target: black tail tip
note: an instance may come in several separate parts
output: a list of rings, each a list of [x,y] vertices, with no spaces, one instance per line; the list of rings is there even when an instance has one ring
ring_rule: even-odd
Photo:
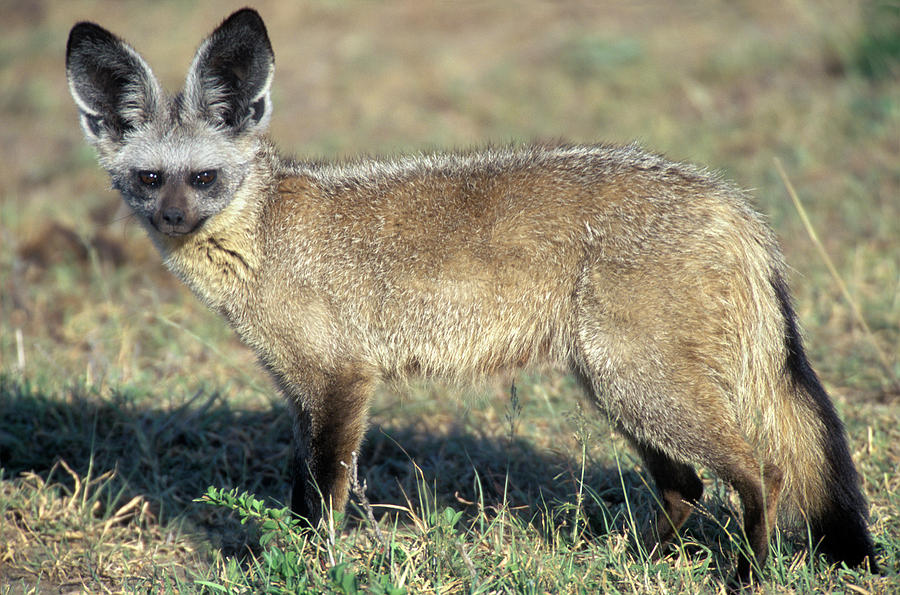
[[[866,568],[873,574],[882,574],[877,563],[872,539],[863,516],[858,514],[831,515],[827,521],[818,523],[817,527],[813,526],[814,534],[819,539],[818,550],[831,560],[835,562],[840,562],[851,568],[861,567]]]
[[[870,543],[866,544],[857,544],[862,547],[860,549],[848,547],[844,544],[838,547],[827,547],[823,541],[820,551],[826,555],[829,559],[835,562],[840,562],[851,568],[859,568],[866,569],[873,574],[880,575],[881,570],[876,560],[874,549]]]

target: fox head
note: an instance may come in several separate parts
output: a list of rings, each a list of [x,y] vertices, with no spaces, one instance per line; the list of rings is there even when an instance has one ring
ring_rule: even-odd
[[[227,207],[246,178],[271,115],[270,87],[274,71],[274,56],[263,21],[253,9],[243,9],[229,16],[200,46],[189,69],[183,91],[173,96],[166,94],[143,58],[128,44],[96,24],[81,21],[72,28],[67,44],[66,65],[69,88],[80,113],[81,126],[89,142],[97,149],[101,165],[109,172],[113,185],[144,224],[165,236],[181,236],[196,231],[210,218]]]

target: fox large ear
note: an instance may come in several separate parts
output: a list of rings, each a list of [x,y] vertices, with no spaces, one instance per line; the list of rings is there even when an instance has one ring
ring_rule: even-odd
[[[274,72],[274,56],[265,25],[257,12],[251,9],[243,9],[230,15],[200,46],[188,73],[184,92],[187,107],[209,122],[232,130],[235,134],[260,133],[266,129],[271,116],[270,87]]]
[[[119,142],[127,131],[152,118],[156,111],[162,95],[161,89],[150,68],[135,50],[105,29],[93,23],[81,22],[73,27],[69,36],[66,55],[66,70],[70,91],[80,111],[82,127],[88,139],[95,143],[107,138],[115,142]]]

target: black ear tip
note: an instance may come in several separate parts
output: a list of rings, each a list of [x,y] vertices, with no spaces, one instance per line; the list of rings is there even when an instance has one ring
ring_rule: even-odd
[[[239,10],[233,13],[224,21],[223,26],[230,26],[246,27],[264,33],[266,32],[266,28],[262,18],[256,10],[248,7]]]
[[[252,47],[254,51],[265,50],[271,57],[273,53],[265,24],[257,11],[250,8],[244,8],[233,13],[214,31],[211,37],[233,48],[239,48],[243,51]]]
[[[117,37],[102,27],[92,22],[82,21],[73,26],[70,32],[67,45],[67,57],[76,49],[86,43],[107,43],[117,41]]]

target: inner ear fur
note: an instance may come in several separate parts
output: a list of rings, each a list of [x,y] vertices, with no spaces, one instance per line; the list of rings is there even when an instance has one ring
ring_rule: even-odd
[[[148,65],[133,48],[105,29],[93,23],[81,22],[72,27],[67,44],[66,61],[67,77],[71,93],[81,113],[83,127],[88,136],[97,139],[105,134],[119,139],[129,129],[146,121],[155,114],[161,94],[157,81]]]
[[[274,72],[274,55],[264,23],[258,13],[251,9],[243,9],[231,15],[202,43],[195,56],[186,80],[185,93],[189,107],[193,109],[203,118],[215,124],[227,127],[238,133],[263,130],[267,126],[271,111],[269,90]]]

